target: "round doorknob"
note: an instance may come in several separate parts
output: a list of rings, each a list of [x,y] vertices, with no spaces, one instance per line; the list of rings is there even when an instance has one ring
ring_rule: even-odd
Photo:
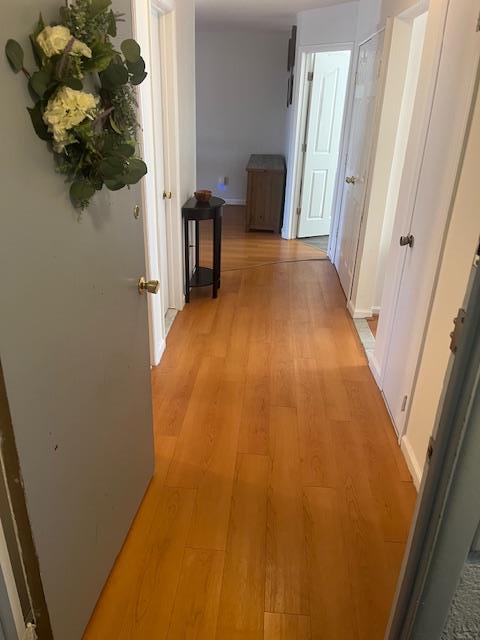
[[[410,234],[409,235],[400,237],[400,246],[408,246],[412,248],[414,245],[414,236]]]
[[[151,280],[147,281],[144,277],[140,277],[138,284],[138,290],[140,294],[147,292],[153,294],[157,294],[160,288],[160,284],[158,280]]]

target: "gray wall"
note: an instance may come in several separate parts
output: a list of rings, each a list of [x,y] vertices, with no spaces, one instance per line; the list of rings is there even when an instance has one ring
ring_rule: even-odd
[[[246,195],[246,179],[245,168],[251,153],[285,153],[286,128],[287,65],[288,34],[243,32],[225,32],[197,32],[197,60],[196,64],[197,92],[197,187],[211,189],[226,199],[243,200]],[[220,176],[228,176],[231,181],[225,190],[219,189],[217,183]]]

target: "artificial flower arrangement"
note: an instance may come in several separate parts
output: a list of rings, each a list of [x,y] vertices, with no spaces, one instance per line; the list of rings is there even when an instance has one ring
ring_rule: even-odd
[[[148,172],[145,163],[136,155],[137,109],[134,87],[142,82],[147,76],[139,45],[132,39],[123,40],[118,52],[110,41],[117,34],[117,22],[123,18],[111,10],[111,0],[67,0],[66,5],[60,8],[59,21],[47,26],[41,15],[30,39],[38,70],[31,74],[24,68],[24,53],[20,44],[11,38],[6,44],[5,52],[14,73],[23,72],[28,79],[29,91],[35,103],[28,111],[36,134],[49,143],[55,157],[57,169],[71,183],[70,196],[74,205],[82,209],[86,208],[95,192],[104,186],[113,191],[136,183]]]

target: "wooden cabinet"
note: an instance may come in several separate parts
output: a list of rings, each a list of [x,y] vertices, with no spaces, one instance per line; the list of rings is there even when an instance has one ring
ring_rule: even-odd
[[[283,221],[283,213],[285,186],[286,170],[284,157],[280,155],[252,155],[246,168],[248,176],[246,222],[246,230],[259,230],[280,232]]]

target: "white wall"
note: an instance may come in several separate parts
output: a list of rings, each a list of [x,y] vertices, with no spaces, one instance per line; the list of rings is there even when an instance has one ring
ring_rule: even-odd
[[[245,168],[251,153],[284,154],[286,133],[287,65],[288,33],[228,32],[201,32],[197,33],[197,147],[198,187],[211,189],[218,195],[230,201],[244,201],[246,196],[246,175]],[[218,183],[221,176],[228,176],[229,184],[223,191]]]
[[[434,428],[437,407],[441,398],[447,367],[451,353],[449,347],[449,334],[453,328],[453,320],[459,308],[463,306],[464,298],[480,233],[480,191],[478,187],[478,168],[480,164],[480,93],[476,101],[476,105],[455,201],[449,226],[424,347],[422,355],[406,433],[402,441],[402,446],[415,479],[419,483],[423,469],[428,442]]]
[[[294,209],[296,208],[296,189],[295,180],[298,164],[295,142],[299,134],[301,106],[299,100],[301,77],[301,49],[305,47],[320,48],[330,45],[347,44],[354,44],[356,39],[359,2],[349,2],[333,6],[301,12],[297,15],[297,51],[295,73],[294,100],[292,107],[288,110],[287,129],[287,179],[286,188],[284,222],[282,233],[283,238],[294,238],[296,233],[293,222]]]

